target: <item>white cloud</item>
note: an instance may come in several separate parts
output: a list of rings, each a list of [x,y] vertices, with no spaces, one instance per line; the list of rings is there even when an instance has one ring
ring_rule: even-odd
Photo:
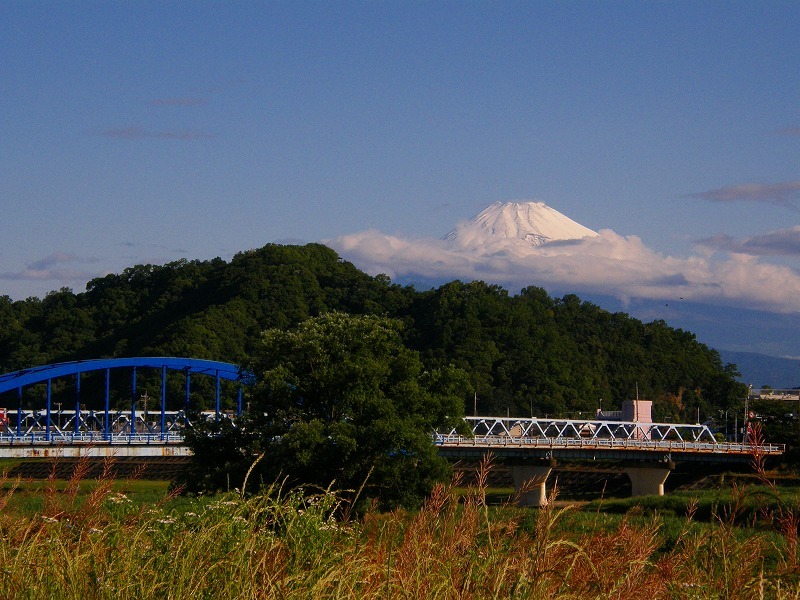
[[[151,101],[150,104],[154,106],[171,107],[183,107],[202,106],[207,104],[207,99],[200,97],[194,97],[184,96],[182,97],[174,97],[158,98]]]
[[[0,280],[37,281],[48,281],[66,285],[85,281],[96,275],[92,273],[72,266],[71,265],[91,263],[96,262],[92,259],[84,259],[69,253],[57,252],[31,263],[21,270],[10,272],[0,272]]]
[[[726,235],[721,235],[696,241],[698,246],[715,250],[759,256],[800,256],[800,225],[788,229],[778,230],[756,235],[739,240]]]
[[[697,255],[686,258],[666,256],[649,249],[638,236],[621,236],[610,230],[602,230],[597,237],[562,243],[551,243],[535,246],[518,239],[493,240],[478,249],[462,248],[448,241],[422,238],[406,239],[371,230],[343,236],[326,242],[342,256],[370,274],[385,273],[394,279],[419,277],[431,280],[481,280],[502,285],[513,291],[532,285],[553,289],[614,296],[624,301],[634,298],[696,301],[729,306],[736,306],[781,313],[800,311],[800,275],[791,268],[760,262],[758,258],[738,253]]]
[[[688,195],[692,198],[721,202],[744,201],[767,202],[789,205],[800,195],[800,181],[790,181],[769,184],[765,183],[747,183],[728,186]]]
[[[138,126],[123,127],[108,129],[102,132],[103,136],[115,139],[131,140],[154,139],[163,139],[185,141],[191,141],[213,139],[218,135],[198,130],[185,130],[181,129],[161,130],[148,130]]]
[[[791,127],[787,127],[776,132],[781,135],[796,136],[800,136],[800,126],[795,126]]]

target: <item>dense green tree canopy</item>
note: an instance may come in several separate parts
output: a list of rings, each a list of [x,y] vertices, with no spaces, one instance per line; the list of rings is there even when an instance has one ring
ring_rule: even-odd
[[[447,462],[438,457],[430,435],[435,428],[458,426],[463,415],[464,399],[469,387],[465,373],[449,366],[426,371],[417,355],[402,343],[400,322],[382,317],[331,312],[307,320],[291,330],[271,329],[263,335],[263,344],[256,353],[255,372],[259,381],[251,396],[250,413],[234,428],[211,423],[207,431],[198,428],[192,437],[197,469],[191,480],[206,487],[224,487],[232,480],[239,486],[242,475],[259,454],[265,455],[254,472],[259,480],[271,482],[286,477],[289,484],[311,484],[324,488],[332,485],[350,492],[363,488],[364,497],[375,497],[384,507],[417,505],[430,491],[434,482],[448,475]]]
[[[384,316],[404,322],[400,334],[406,347],[417,352],[428,368],[458,367],[466,371],[481,414],[569,416],[594,411],[602,398],[603,408],[613,409],[636,394],[653,400],[656,417],[695,421],[698,409],[702,420],[741,403],[747,390],[736,381],[735,367],[723,365],[717,352],[698,342],[692,333],[672,328],[662,320],[646,324],[623,313],[611,313],[571,295],[553,299],[542,288],[530,287],[513,296],[501,287],[478,282],[454,281],[424,292],[394,284],[385,276],[370,277],[322,245],[291,246],[271,245],[238,254],[232,260],[178,261],[164,265],[140,265],[89,282],[86,293],[58,290],[41,299],[14,301],[0,295],[0,372],[65,360],[144,355],[180,355],[246,364],[261,352],[261,332],[274,328],[287,330],[310,318],[329,312]],[[466,401],[471,414],[474,395],[470,392]]]

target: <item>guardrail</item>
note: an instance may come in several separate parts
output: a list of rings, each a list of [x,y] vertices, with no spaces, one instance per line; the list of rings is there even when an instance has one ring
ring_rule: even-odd
[[[659,452],[669,451],[674,452],[691,452],[713,454],[749,454],[778,455],[785,452],[785,444],[769,444],[757,445],[741,443],[676,441],[672,440],[657,441],[651,440],[588,438],[553,438],[515,437],[504,435],[471,437],[447,434],[435,434],[434,439],[436,445],[449,448],[467,447],[478,448],[527,448],[560,449],[611,450],[637,450]]]
[[[151,445],[184,444],[184,436],[176,434],[114,434],[106,435],[102,432],[73,434],[67,433],[49,433],[38,432],[24,435],[0,434],[0,446],[91,445]]]

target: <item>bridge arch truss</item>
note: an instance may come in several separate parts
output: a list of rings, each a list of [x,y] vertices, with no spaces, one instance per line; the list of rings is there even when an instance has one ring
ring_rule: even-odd
[[[236,415],[242,412],[242,387],[254,381],[252,374],[231,363],[189,358],[167,357],[132,357],[78,361],[44,365],[0,375],[0,395],[17,391],[17,408],[0,409],[0,437],[6,438],[6,442],[23,441],[58,441],[73,442],[83,438],[89,441],[108,441],[122,433],[131,441],[153,438],[158,441],[182,440],[182,429],[189,425],[188,416],[192,376],[199,375],[214,378],[214,411],[205,415],[217,418],[222,417],[221,400],[221,381],[237,382]],[[150,412],[137,410],[137,376],[141,369],[160,371],[160,400],[158,409]],[[103,410],[87,410],[81,407],[81,383],[83,375],[98,372],[104,375]],[[130,411],[111,408],[111,372],[121,370],[130,373]],[[60,402],[56,423],[53,419],[52,383],[55,379],[71,378],[74,382],[74,408],[61,410]],[[167,380],[169,372],[181,372],[184,377],[184,410],[167,410]],[[24,410],[23,405],[23,388],[43,383],[46,387],[44,409]]]

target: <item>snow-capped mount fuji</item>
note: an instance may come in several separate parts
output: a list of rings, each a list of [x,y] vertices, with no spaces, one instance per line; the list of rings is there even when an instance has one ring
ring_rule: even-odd
[[[528,243],[533,246],[539,246],[555,241],[577,240],[588,237],[596,237],[598,233],[572,220],[543,202],[536,201],[522,202],[498,202],[492,204],[467,222],[458,226],[447,234],[444,239],[463,247],[480,246],[503,240],[513,241],[520,240]]]

